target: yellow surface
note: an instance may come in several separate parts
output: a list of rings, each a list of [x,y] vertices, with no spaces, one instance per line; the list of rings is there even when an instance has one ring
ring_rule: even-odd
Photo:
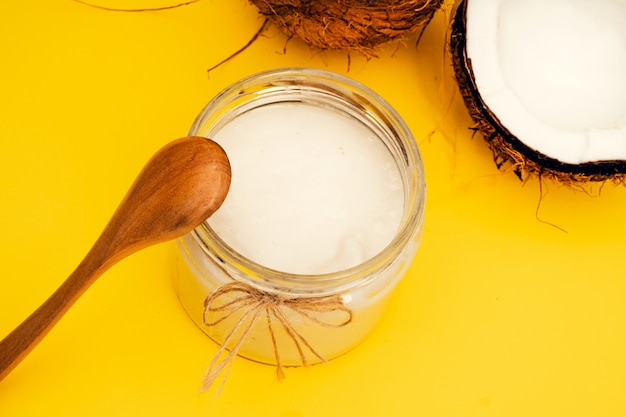
[[[416,48],[414,36],[403,46],[384,49],[378,59],[367,60],[353,55],[349,69],[345,53],[318,53],[295,41],[288,41],[272,28],[240,56],[207,75],[206,69],[247,42],[262,22],[246,0],[203,0],[191,5],[163,12],[123,13],[93,9],[69,0],[4,1],[0,15],[0,141],[0,254],[0,336],[9,332],[60,284],[84,256],[147,158],[167,141],[183,136],[201,107],[223,88],[242,77],[261,70],[287,66],[310,66],[345,73],[375,89],[399,111],[414,133],[423,154],[429,188],[423,244],[383,323],[358,349],[325,365],[287,370],[284,382],[275,381],[273,368],[238,359],[220,396],[198,392],[200,379],[217,347],[193,325],[177,302],[170,283],[175,247],[166,243],[134,255],[112,268],[86,293],[36,349],[0,385],[0,416],[432,416],[568,416],[626,416],[626,280],[623,257],[626,252],[626,188],[607,185],[588,194],[545,182],[541,204],[539,181],[519,182],[511,172],[498,172],[484,143],[467,129],[470,123],[442,61],[445,18],[439,13]],[[176,3],[168,0],[100,0],[99,4],[111,7],[153,7]]]

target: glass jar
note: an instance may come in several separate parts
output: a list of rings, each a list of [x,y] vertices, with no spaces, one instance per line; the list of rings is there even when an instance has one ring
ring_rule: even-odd
[[[224,205],[210,219],[178,241],[180,253],[175,280],[176,292],[187,313],[200,329],[222,346],[221,353],[228,351],[262,363],[293,366],[324,361],[345,353],[361,342],[379,321],[392,291],[414,258],[422,232],[425,197],[425,185],[422,161],[412,134],[395,110],[372,90],[344,76],[317,69],[288,68],[270,71],[248,77],[227,88],[213,99],[198,116],[188,135],[209,137],[222,145],[231,159],[233,181]],[[242,161],[235,161],[235,152],[229,152],[229,138],[220,138],[221,133],[230,129],[235,137],[250,136],[242,148],[247,150],[264,140],[273,140],[276,135],[287,135],[285,140],[273,148],[294,146],[296,153],[287,156],[296,170],[302,166],[319,168],[321,177],[348,153],[356,152],[355,160],[361,161],[359,146],[382,149],[389,161],[399,192],[397,224],[385,240],[372,239],[379,247],[374,253],[366,254],[357,241],[343,242],[341,251],[330,248],[330,252],[349,252],[350,263],[308,270],[267,263],[240,249],[220,232],[241,224],[240,241],[252,241],[262,237],[260,244],[265,252],[272,239],[272,225],[258,235],[245,217],[263,217],[263,210],[272,211],[285,205],[268,206],[259,200],[279,186],[265,187],[265,174],[281,163],[271,162],[263,171],[252,164],[269,158],[265,148],[248,152],[253,154]],[[309,242],[310,236],[299,236],[299,228],[310,219],[297,217],[300,208],[296,202],[280,216],[294,215],[294,219],[285,221],[293,242],[274,253],[277,260],[292,260],[299,266],[329,248],[323,237],[339,226],[320,233],[321,241]],[[260,190],[253,211],[246,215],[235,214],[233,224],[218,227],[213,223],[221,211],[231,212],[228,203],[237,186],[237,179],[248,175]],[[337,144],[332,137],[324,146],[335,146],[332,150],[338,157],[325,158],[324,147],[317,156],[312,151],[322,140],[300,145],[298,138],[307,134],[297,130],[316,129],[317,139],[338,133],[340,140],[353,131],[332,126],[332,117],[339,117],[342,123],[354,124],[354,132],[360,132],[349,145]],[[355,184],[372,171],[372,182],[386,183],[388,173],[376,174],[377,164],[366,162],[369,170],[357,175]],[[339,225],[352,220],[352,212],[331,211],[330,216]],[[318,185],[315,179],[282,188],[305,188],[307,197]],[[310,244],[296,260],[291,250],[302,241]],[[230,126],[247,117],[253,117],[248,122],[250,130]],[[315,195],[301,204],[308,207],[320,200]],[[349,240],[368,231],[368,225],[353,233]],[[332,187],[337,174],[333,172],[326,188]],[[355,187],[348,185],[348,189],[337,194],[350,193]],[[363,193],[373,187],[366,183],[362,188]],[[387,197],[374,198],[373,206]],[[276,177],[286,182],[290,174]],[[273,108],[277,112],[274,120],[271,115]],[[330,220],[322,219],[321,227]],[[245,170],[255,170],[250,176]]]

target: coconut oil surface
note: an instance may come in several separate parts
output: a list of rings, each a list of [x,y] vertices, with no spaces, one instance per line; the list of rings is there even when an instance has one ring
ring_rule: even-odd
[[[213,138],[223,146],[229,157],[234,174],[229,194],[223,205],[209,220],[210,225],[228,245],[246,257],[269,268],[291,273],[312,275],[334,272],[355,266],[374,256],[390,243],[397,231],[402,218],[404,193],[398,167],[386,147],[362,124],[337,112],[304,104],[278,103],[248,111],[219,131]]]

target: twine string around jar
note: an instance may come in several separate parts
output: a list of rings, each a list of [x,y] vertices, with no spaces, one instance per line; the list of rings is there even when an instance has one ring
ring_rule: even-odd
[[[207,390],[215,381],[222,371],[226,371],[221,384],[223,385],[234,360],[247,337],[261,316],[265,315],[276,364],[276,373],[279,380],[285,377],[273,322],[277,321],[294,344],[298,352],[300,362],[305,367],[308,363],[304,348],[308,350],[322,362],[328,362],[294,326],[284,310],[289,310],[315,324],[328,328],[340,328],[349,324],[352,320],[353,313],[343,302],[341,295],[334,295],[310,297],[288,297],[263,291],[242,282],[232,282],[220,286],[207,296],[204,303],[203,322],[207,327],[214,327],[237,314],[241,314],[224,339],[212,360],[203,381],[202,389]],[[334,323],[322,319],[321,315],[336,312],[344,314],[344,319]],[[216,318],[209,321],[209,315],[220,315]],[[229,350],[228,347],[236,338],[236,342]],[[235,337],[241,332],[238,339]]]

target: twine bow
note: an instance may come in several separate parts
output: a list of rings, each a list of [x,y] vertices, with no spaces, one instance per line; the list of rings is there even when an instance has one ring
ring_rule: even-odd
[[[278,347],[274,327],[277,321],[289,337],[294,343],[303,367],[308,364],[304,349],[305,348],[323,362],[327,362],[292,324],[289,317],[294,313],[318,325],[328,328],[341,328],[352,322],[352,311],[345,306],[340,295],[334,295],[318,297],[288,297],[262,291],[244,283],[234,282],[217,287],[204,301],[203,323],[209,327],[216,326],[237,313],[242,314],[223,341],[212,360],[203,381],[203,390],[208,389],[215,381],[221,372],[225,372],[220,388],[224,383],[234,360],[245,340],[261,316],[265,315],[276,364],[276,373],[279,380],[285,378]],[[345,314],[345,319],[337,323],[331,323],[319,318],[323,313],[341,312]],[[227,346],[233,341],[240,330],[241,334],[228,353],[224,356]],[[209,321],[209,314],[219,314],[219,318]]]

